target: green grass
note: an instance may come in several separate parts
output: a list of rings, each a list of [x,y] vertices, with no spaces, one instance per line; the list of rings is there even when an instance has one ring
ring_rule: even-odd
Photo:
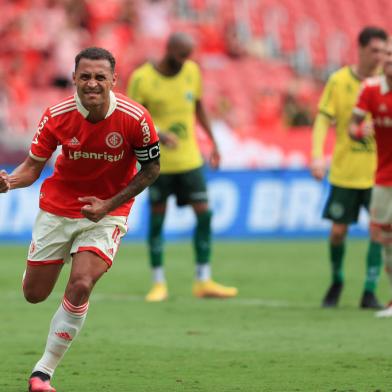
[[[304,242],[282,242],[216,243],[214,250],[214,272],[217,280],[238,286],[241,293],[237,299],[225,301],[193,299],[190,292],[193,275],[192,254],[189,244],[170,244],[167,249],[167,274],[170,290],[170,301],[158,304],[147,304],[142,300],[150,284],[145,248],[142,244],[124,244],[113,268],[98,284],[93,294],[88,317],[83,330],[57,370],[53,382],[59,392],[83,391],[150,392],[269,392],[303,391],[316,392],[392,392],[392,360],[391,337],[392,319],[375,319],[373,312],[360,310],[358,304],[363,286],[365,241],[350,241],[346,255],[346,284],[340,307],[334,310],[320,309],[320,301],[329,282],[326,246],[324,241]],[[20,287],[27,246],[0,246],[0,392],[22,392],[26,390],[26,381],[32,367],[42,353],[50,319],[60,303],[69,267],[64,268],[61,280],[48,300],[40,305],[27,304],[22,297]],[[378,292],[383,301],[389,300],[389,287],[383,275]]]

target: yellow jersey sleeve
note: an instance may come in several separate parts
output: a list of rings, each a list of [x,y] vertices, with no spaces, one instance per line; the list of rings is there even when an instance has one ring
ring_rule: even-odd
[[[312,148],[311,155],[313,159],[323,158],[324,154],[324,146],[325,140],[330,124],[330,118],[325,115],[324,113],[320,112],[316,117],[313,127],[312,134]]]
[[[332,118],[336,117],[336,90],[337,83],[333,74],[329,79],[324,89],[321,97],[319,103],[318,108],[319,112]]]

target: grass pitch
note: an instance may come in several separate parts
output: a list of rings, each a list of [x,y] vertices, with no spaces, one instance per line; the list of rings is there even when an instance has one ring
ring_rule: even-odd
[[[385,392],[392,391],[391,329],[392,319],[375,319],[372,311],[365,311],[358,308],[363,282],[366,241],[351,241],[346,252],[346,284],[340,307],[334,310],[320,309],[320,301],[330,281],[325,241],[260,242],[216,243],[214,249],[214,273],[216,280],[239,287],[240,296],[232,300],[202,300],[191,298],[191,285],[193,274],[192,252],[189,244],[170,244],[167,248],[167,274],[171,300],[157,304],[147,304],[142,300],[150,284],[145,245],[124,243],[113,268],[98,284],[92,296],[88,317],[83,330],[56,371],[53,382],[58,392],[95,392],[99,391],[134,392],[295,392]],[[25,303],[20,288],[27,246],[2,246],[0,250],[0,392],[26,392],[27,377],[43,350],[51,317],[60,303],[69,267],[64,267],[61,280],[48,300],[38,306]],[[389,300],[389,287],[383,274],[378,292],[380,299]]]

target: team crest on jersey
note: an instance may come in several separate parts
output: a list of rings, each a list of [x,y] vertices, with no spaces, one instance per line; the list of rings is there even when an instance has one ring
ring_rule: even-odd
[[[120,147],[123,143],[123,139],[122,135],[118,132],[112,132],[108,134],[106,138],[106,143],[108,147],[112,148],[116,148]]]

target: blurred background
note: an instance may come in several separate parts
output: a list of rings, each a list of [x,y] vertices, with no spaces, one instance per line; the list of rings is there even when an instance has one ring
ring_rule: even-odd
[[[363,25],[376,25],[387,29],[392,16],[392,7],[388,7],[388,0],[330,0],[326,2],[316,0],[31,0],[0,0],[0,166],[11,168],[24,158],[43,110],[73,91],[71,80],[75,54],[86,46],[102,46],[112,51],[118,62],[119,83],[116,90],[123,93],[132,70],[146,60],[161,57],[168,34],[174,31],[188,31],[197,41],[197,50],[194,56],[201,66],[204,79],[204,98],[222,154],[222,170],[215,173],[208,172],[210,194],[215,212],[214,229],[218,237],[226,238],[235,237],[251,238],[283,236],[315,236],[326,233],[328,225],[319,218],[327,184],[318,184],[310,178],[307,168],[309,162],[311,126],[317,109],[317,102],[324,84],[330,73],[345,64],[356,62],[356,36]],[[0,238],[28,238],[36,211],[39,182],[36,187],[11,193],[0,199]],[[187,210],[176,211],[174,206],[166,224],[169,237],[187,236],[192,225],[192,213],[187,220]],[[141,195],[134,210],[129,238],[142,238],[144,234],[145,195]],[[352,232],[361,236],[366,232],[366,216]],[[334,141],[331,131],[327,143],[327,155]],[[204,150],[208,154],[208,143],[199,135]]]

